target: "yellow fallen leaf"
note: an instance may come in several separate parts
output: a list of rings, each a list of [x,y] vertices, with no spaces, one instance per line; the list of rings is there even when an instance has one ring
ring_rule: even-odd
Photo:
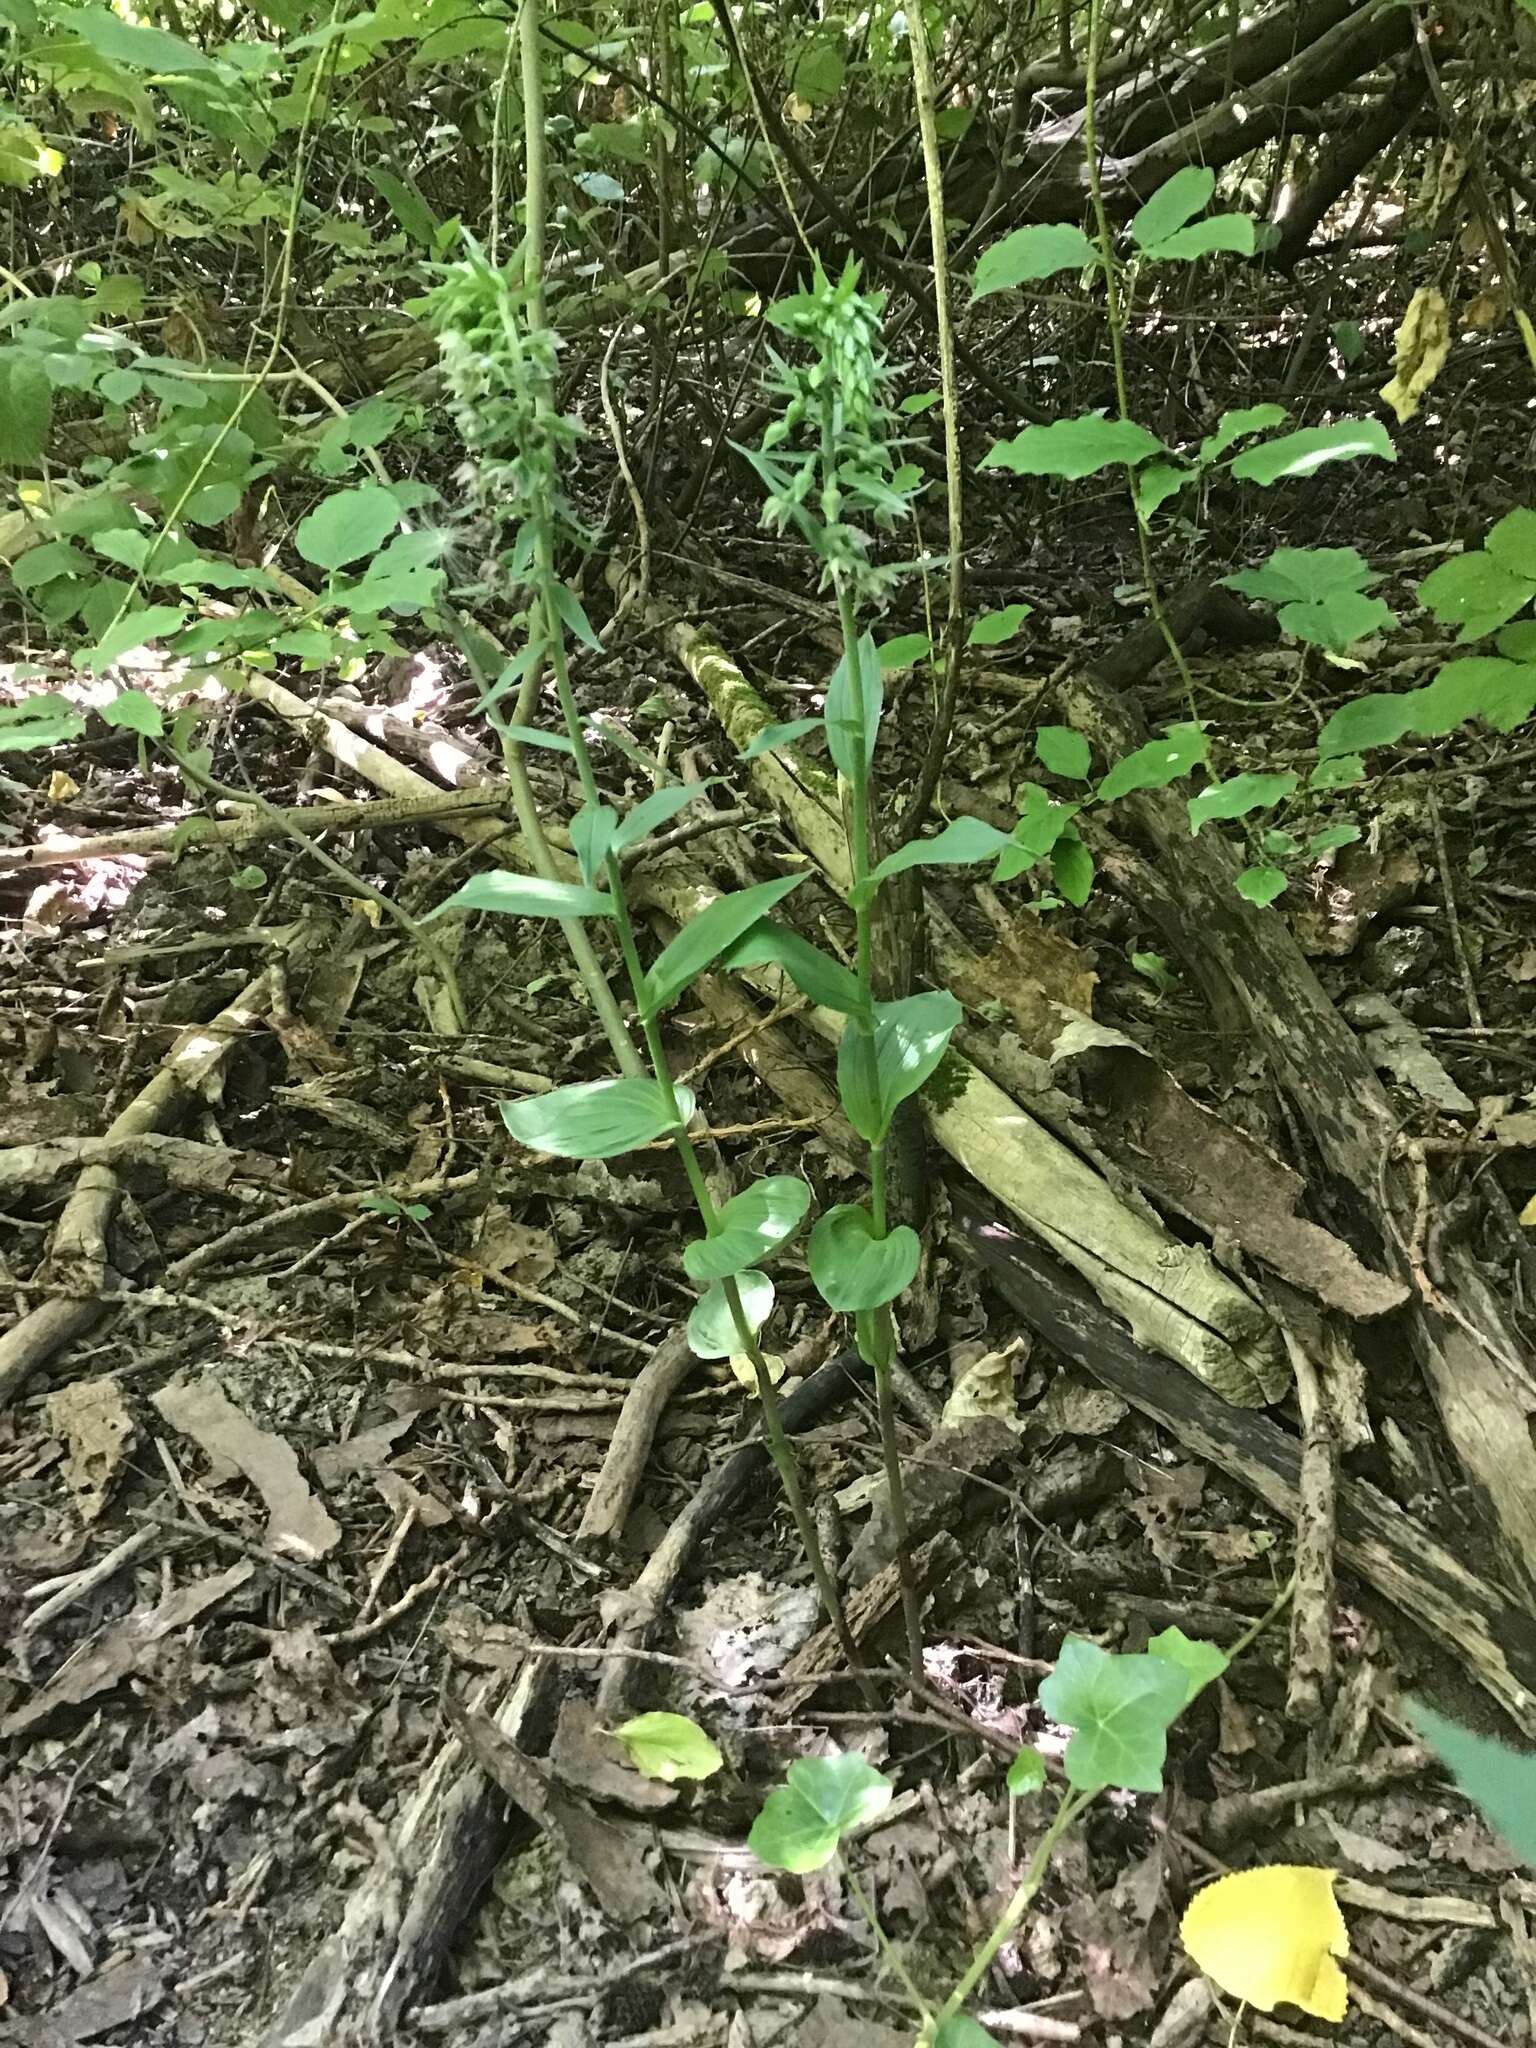
[[[55,770],[51,773],[47,788],[47,800],[50,804],[59,805],[67,803],[79,793],[79,785],[63,770]]]
[[[1334,1958],[1349,1954],[1348,1932],[1334,1894],[1335,1871],[1299,1866],[1266,1866],[1220,1879],[1198,1894],[1185,1912],[1180,1931],[1185,1948],[1204,1974],[1230,1995],[1267,2013],[1284,2002],[1322,2019],[1339,2023],[1346,2015],[1347,1983]]]
[[[1421,402],[1448,357],[1450,342],[1449,309],[1444,295],[1432,286],[1415,291],[1395,338],[1395,375],[1379,395],[1394,408],[1400,423],[1405,423],[1416,415]]]
[[[1522,1225],[1536,1228],[1536,1195],[1532,1195],[1522,1211],[1519,1219]]]

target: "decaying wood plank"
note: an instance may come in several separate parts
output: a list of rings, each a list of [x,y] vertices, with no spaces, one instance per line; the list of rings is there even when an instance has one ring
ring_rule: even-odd
[[[1439,1279],[1431,1282],[1413,1248],[1414,1189],[1396,1145],[1401,1121],[1363,1048],[1333,1005],[1279,911],[1252,906],[1236,893],[1237,862],[1217,833],[1191,837],[1183,801],[1170,792],[1146,792],[1122,800],[1115,817],[1165,856],[1138,898],[1214,1003],[1244,1019],[1317,1146],[1329,1172],[1341,1230],[1366,1260],[1407,1283],[1412,1299],[1403,1314],[1405,1331],[1441,1415],[1448,1439],[1493,1528],[1510,1574],[1524,1585],[1536,1584],[1536,1388],[1522,1344],[1464,1248],[1447,1246]],[[1124,757],[1148,737],[1143,723],[1128,702],[1091,677],[1062,686],[1060,700],[1071,723],[1096,743],[1105,762]]]
[[[1135,1342],[1079,1282],[1034,1240],[1014,1231],[962,1189],[956,1196],[957,1229],[963,1241],[1022,1320],[1063,1355],[1108,1386],[1292,1521],[1296,1520],[1302,1451],[1294,1438],[1269,1418],[1224,1404],[1194,1379]],[[1520,1597],[1498,1582],[1478,1576],[1422,1531],[1406,1512],[1365,1482],[1344,1475],[1337,1494],[1337,1538],[1339,1559],[1418,1627],[1462,1653],[1468,1669],[1523,1730],[1528,1728],[1536,1693],[1536,1620]]]

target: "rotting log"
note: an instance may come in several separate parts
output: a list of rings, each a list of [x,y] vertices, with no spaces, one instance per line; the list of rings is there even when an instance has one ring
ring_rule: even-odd
[[[956,1229],[1003,1299],[1056,1351],[1115,1391],[1189,1447],[1294,1522],[1298,1513],[1301,1449],[1295,1438],[1268,1417],[1230,1406],[1138,1344],[1049,1253],[990,1214],[969,1191],[956,1195]],[[1416,1626],[1463,1655],[1467,1669],[1524,1731],[1536,1702],[1536,1619],[1517,1595],[1499,1582],[1476,1575],[1424,1532],[1405,1511],[1365,1482],[1343,1474],[1336,1495],[1338,1558]]]
[[[1399,1315],[1460,1465],[1499,1543],[1508,1573],[1521,1586],[1536,1584],[1536,1385],[1523,1344],[1466,1250],[1453,1242],[1442,1249],[1440,1275],[1431,1281],[1414,1241],[1417,1188],[1397,1142],[1402,1121],[1366,1053],[1331,1001],[1279,910],[1252,906],[1236,892],[1237,862],[1216,833],[1191,837],[1183,801],[1166,791],[1129,796],[1116,807],[1115,825],[1162,855],[1137,899],[1222,1015],[1242,1018],[1321,1155],[1329,1177],[1326,1193],[1343,1234],[1368,1263],[1405,1282],[1411,1296]],[[1058,699],[1069,721],[1095,744],[1105,762],[1121,758],[1147,740],[1147,727],[1127,699],[1092,671],[1061,686]],[[1105,861],[1113,880],[1113,850]]]

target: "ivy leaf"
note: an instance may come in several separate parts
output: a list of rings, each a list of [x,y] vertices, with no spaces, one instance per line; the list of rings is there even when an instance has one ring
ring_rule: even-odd
[[[573,1159],[607,1159],[673,1134],[685,1126],[695,1107],[692,1092],[678,1083],[674,1088],[680,1121],[674,1116],[665,1091],[655,1080],[644,1077],[621,1077],[571,1085],[498,1106],[510,1135],[530,1149]]]
[[[1225,1673],[1231,1661],[1224,1652],[1211,1643],[1189,1638],[1178,1626],[1172,1625],[1148,1641],[1147,1654],[1164,1660],[1184,1671],[1187,1682],[1187,1703],[1195,1698],[1208,1684]]]
[[[422,922],[430,921],[454,910],[477,910],[522,917],[561,918],[612,917],[615,913],[614,899],[609,894],[582,885],[496,869],[472,877],[444,901],[427,913]]]
[[[647,1778],[673,1784],[678,1780],[704,1780],[721,1770],[724,1760],[718,1747],[698,1724],[684,1716],[662,1710],[639,1715],[612,1729],[611,1734],[624,1745],[634,1766]]]
[[[1048,772],[1067,780],[1084,781],[1088,779],[1091,763],[1091,751],[1088,740],[1073,728],[1052,725],[1039,728],[1035,735],[1035,756]]]
[[[1006,1780],[1008,1793],[1014,1797],[1026,1796],[1043,1788],[1046,1781],[1046,1772],[1043,1757],[1034,1747],[1026,1746],[1020,1749],[1008,1769]]]
[[[683,1264],[689,1276],[697,1285],[743,1272],[795,1234],[809,1209],[812,1194],[807,1184],[796,1176],[769,1176],[758,1180],[727,1201],[718,1212],[716,1231],[683,1247]]]
[[[808,1243],[808,1264],[812,1279],[826,1304],[840,1313],[864,1313],[887,1304],[903,1292],[916,1276],[921,1256],[920,1240],[910,1226],[898,1226],[883,1237],[876,1236],[873,1216],[860,1205],[836,1205],[817,1219]]]
[[[1101,253],[1078,225],[1061,223],[1028,226],[1017,229],[989,247],[978,260],[973,283],[973,299],[1030,282],[1034,282],[1067,271],[1080,271],[1098,265]]]
[[[990,647],[1000,645],[1015,636],[1026,618],[1030,616],[1034,607],[1025,602],[1018,602],[979,616],[972,625],[966,644],[971,647]]]
[[[1207,758],[1208,743],[1203,725],[1192,721],[1167,726],[1163,737],[1149,742],[1113,766],[1101,781],[1097,794],[1104,803],[1141,790],[1162,788],[1185,775]]]
[[[1198,836],[1203,825],[1212,820],[1234,820],[1273,806],[1294,792],[1299,782],[1298,774],[1289,771],[1278,773],[1244,773],[1215,784],[1188,800],[1191,836]]]
[[[1187,1701],[1187,1673],[1166,1659],[1145,1655],[1112,1654],[1081,1638],[1067,1637],[1055,1668],[1040,1688],[1040,1702],[1052,1719],[1073,1731],[1063,1760],[1069,1782],[1082,1791],[1096,1791],[1109,1786],[1152,1793],[1161,1791],[1167,1730]]]
[[[892,1783],[857,1754],[839,1753],[824,1757],[799,1759],[788,1767],[785,1785],[770,1793],[748,1836],[748,1846],[762,1862],[795,1875],[822,1868],[833,1856],[843,1835],[877,1817],[889,1805],[895,1791]]]
[[[691,1312],[687,1325],[687,1339],[693,1354],[704,1359],[727,1358],[742,1351],[741,1339],[721,1280],[712,1283]],[[748,1330],[755,1336],[773,1310],[775,1292],[772,1281],[761,1272],[747,1271],[737,1276],[736,1285]]]
[[[327,570],[336,570],[377,551],[399,523],[401,509],[393,493],[380,484],[369,484],[331,494],[300,521],[294,535],[294,546],[308,563]]]
[[[1019,475],[1049,475],[1077,481],[1114,464],[1133,465],[1161,451],[1162,444],[1144,428],[1135,423],[1091,414],[1026,427],[1010,441],[998,441],[981,461],[982,469],[1004,469]]]
[[[1372,455],[1395,462],[1398,454],[1383,425],[1373,418],[1340,421],[1328,426],[1301,429],[1246,450],[1230,464],[1231,475],[1266,487],[1286,478],[1309,476],[1326,463]]]
[[[1335,1872],[1298,1866],[1266,1866],[1221,1878],[1197,1894],[1185,1914],[1179,1931],[1187,1951],[1203,1972],[1232,1997],[1267,2013],[1283,2002],[1336,2024],[1347,2016],[1347,1982],[1335,1958],[1349,1954],[1348,1933],[1334,1894]]]

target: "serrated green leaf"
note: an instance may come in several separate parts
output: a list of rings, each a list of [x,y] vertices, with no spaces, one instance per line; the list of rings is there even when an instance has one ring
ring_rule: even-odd
[[[1047,771],[1061,778],[1076,781],[1087,781],[1091,767],[1091,748],[1085,737],[1069,727],[1049,725],[1037,729],[1035,736],[1035,756]]]
[[[1419,586],[1419,599],[1440,623],[1459,625],[1459,640],[1465,644],[1505,624],[1536,595],[1536,572],[1515,571],[1489,551],[1477,550],[1453,557],[1438,566]]]
[[[764,917],[770,909],[804,881],[804,875],[783,877],[720,897],[682,927],[644,977],[636,998],[646,1016],[656,1017],[682,994],[694,979]]]
[[[829,1209],[818,1219],[809,1239],[807,1257],[812,1281],[828,1306],[841,1313],[867,1312],[891,1302],[910,1285],[920,1265],[921,1245],[916,1233],[907,1226],[898,1226],[883,1237],[876,1236],[872,1215],[860,1205],[846,1204]]]
[[[1000,645],[1015,636],[1035,607],[1025,602],[1018,602],[979,616],[970,628],[966,645],[973,647],[990,647]]]
[[[1258,567],[1233,573],[1219,580],[1227,587],[1275,604],[1312,600],[1334,591],[1360,591],[1379,578],[1354,547],[1336,548],[1278,548]]]
[[[85,729],[84,717],[67,699],[51,693],[39,693],[9,705],[0,705],[0,753],[29,751],[70,741],[79,737]]]
[[[1247,816],[1254,811],[1271,807],[1293,793],[1299,782],[1298,774],[1288,771],[1280,773],[1243,773],[1211,786],[1187,801],[1191,835],[1197,837],[1204,824],[1213,820],[1232,820]]]
[[[1207,758],[1209,744],[1203,726],[1192,721],[1170,725],[1163,736],[1147,743],[1113,766],[1102,780],[1097,793],[1101,802],[1108,802],[1138,791],[1165,787],[1185,775]]]
[[[722,1280],[711,1283],[689,1316],[686,1338],[694,1355],[707,1359],[730,1357],[744,1350]],[[747,1271],[736,1277],[736,1286],[748,1331],[754,1338],[773,1310],[775,1291],[771,1280],[761,1272]]]
[[[808,1212],[812,1194],[807,1184],[796,1176],[772,1176],[758,1180],[727,1201],[718,1212],[716,1230],[684,1246],[683,1263],[689,1278],[699,1285],[746,1271],[795,1234]]]
[[[1077,481],[1114,464],[1134,465],[1161,451],[1162,444],[1151,433],[1134,422],[1090,414],[1024,428],[1013,440],[996,442],[980,464],[983,469],[1003,469],[1019,475],[1047,475]]]
[[[877,1817],[889,1805],[895,1791],[891,1782],[855,1753],[839,1753],[824,1757],[799,1759],[788,1767],[785,1785],[770,1793],[749,1834],[748,1847],[764,1864],[800,1875],[824,1866],[835,1853],[843,1835]]]
[[[856,907],[873,897],[880,883],[901,872],[916,868],[972,865],[995,858],[1010,842],[1009,835],[980,819],[964,815],[952,821],[933,837],[909,841],[879,863],[861,887],[850,891],[849,901]]]
[[[680,1084],[673,1086],[680,1120],[675,1119],[665,1091],[657,1081],[644,1077],[622,1077],[575,1084],[498,1106],[510,1135],[530,1149],[574,1159],[607,1159],[680,1131],[694,1112],[693,1092]]]
[[[1272,402],[1265,402],[1250,407],[1234,409],[1224,413],[1213,432],[1202,441],[1200,451],[1201,463],[1208,463],[1217,459],[1239,439],[1284,424],[1287,416],[1284,408]]]
[[[698,1724],[684,1716],[663,1710],[637,1715],[609,1732],[624,1745],[631,1761],[644,1777],[670,1784],[680,1780],[705,1780],[722,1769],[724,1760],[718,1747]]]
[[[1283,871],[1268,865],[1257,865],[1246,868],[1235,880],[1236,891],[1247,900],[1260,908],[1273,902],[1287,887],[1287,878]]]
[[[972,290],[974,299],[1067,271],[1082,271],[1100,263],[1100,252],[1079,226],[1064,223],[1035,225],[1018,228],[989,247],[977,261]]]
[[[469,878],[459,889],[425,915],[424,923],[453,911],[483,911],[522,917],[574,919],[593,917],[612,917],[615,913],[614,899],[607,893],[573,883],[495,869]]]
[[[1131,219],[1128,228],[1129,238],[1144,252],[1149,252],[1183,226],[1208,205],[1215,189],[1215,171],[1207,167],[1187,165],[1176,171],[1162,183]]]
[[[1185,1674],[1187,1682],[1186,1704],[1191,1701],[1213,1680],[1223,1675],[1231,1661],[1220,1648],[1207,1642],[1190,1638],[1175,1624],[1148,1641],[1147,1653],[1175,1665]]]
[[[1040,1688],[1040,1703],[1055,1721],[1073,1731],[1063,1760],[1069,1783],[1083,1792],[1111,1787],[1153,1793],[1161,1791],[1168,1728],[1187,1702],[1187,1673],[1162,1657],[1112,1654],[1081,1638],[1067,1637],[1055,1668]]]
[[[1340,654],[1358,641],[1395,625],[1397,617],[1382,599],[1359,591],[1343,589],[1324,592],[1314,600],[1291,602],[1281,607],[1276,616],[1281,627],[1295,638]]]
[[[1326,463],[1372,455],[1394,462],[1398,454],[1382,424],[1376,419],[1355,419],[1315,428],[1306,428],[1247,449],[1229,465],[1232,476],[1267,487],[1282,479],[1309,476]]]
[[[376,552],[399,523],[401,509],[393,493],[379,484],[368,484],[332,494],[301,520],[294,534],[294,545],[304,560],[318,567],[333,571]]]

